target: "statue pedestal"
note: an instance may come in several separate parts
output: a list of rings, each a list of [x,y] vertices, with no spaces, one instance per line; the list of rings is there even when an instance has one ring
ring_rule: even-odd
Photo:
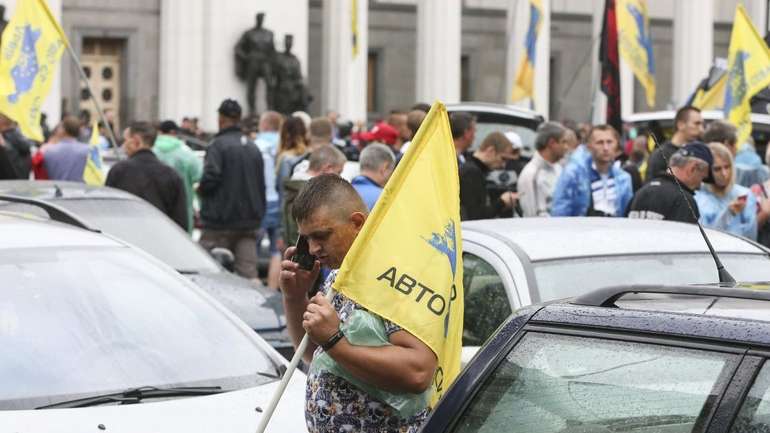
[[[257,114],[261,114],[268,110],[267,97],[267,86],[265,80],[259,78],[255,87],[255,110]]]

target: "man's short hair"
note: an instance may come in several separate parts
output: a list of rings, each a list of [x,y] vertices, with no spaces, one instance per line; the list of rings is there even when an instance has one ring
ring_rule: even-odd
[[[330,141],[332,137],[333,132],[333,127],[331,122],[328,118],[324,117],[316,117],[311,120],[309,127],[309,131],[311,139],[321,140],[325,140]]]
[[[536,150],[542,150],[546,148],[550,140],[553,139],[557,141],[560,141],[567,129],[561,124],[557,122],[550,121],[542,124],[538,128],[535,140],[535,146]]]
[[[260,116],[259,125],[260,127],[264,126],[268,128],[272,131],[279,131],[281,127],[283,119],[283,116],[279,113],[275,111],[266,111]]]
[[[77,138],[80,132],[80,121],[76,116],[68,115],[63,118],[62,123],[62,127],[66,135],[70,137]]]
[[[178,131],[179,129],[178,125],[172,120],[166,120],[162,122],[161,122],[159,126],[159,129],[161,133],[165,134],[169,134],[169,133]]]
[[[427,113],[421,110],[411,110],[407,115],[407,126],[412,133],[412,134],[416,134],[417,130],[418,130],[427,114]]]
[[[586,136],[587,141],[590,141],[595,131],[612,131],[613,135],[618,143],[620,140],[620,135],[618,131],[612,126],[608,124],[601,124],[592,126],[587,137]]]
[[[339,211],[341,217],[347,217],[353,212],[368,213],[366,206],[358,193],[348,181],[334,174],[323,174],[310,179],[302,188],[292,204],[292,215],[297,222],[303,222],[312,216],[319,208],[326,206]]]
[[[417,110],[425,112],[427,114],[431,108],[430,104],[421,102],[419,102],[415,104],[410,108],[410,111]]]
[[[153,147],[157,134],[156,128],[149,122],[143,121],[134,121],[128,126],[129,135],[138,135],[140,138],[144,146],[149,147]]]
[[[323,145],[312,152],[309,158],[309,171],[318,171],[328,166],[336,167],[343,166],[347,160],[343,152],[342,152],[333,145]]]
[[[384,163],[388,162],[388,167],[392,168],[395,164],[395,156],[388,146],[380,143],[371,143],[364,148],[360,155],[359,162],[360,170],[368,170],[375,171],[380,169]]]
[[[454,112],[450,114],[449,118],[453,140],[462,137],[468,129],[470,129],[476,120],[474,116],[469,113],[465,112]]]
[[[710,123],[703,136],[703,141],[706,143],[717,142],[734,146],[737,142],[737,128],[732,124],[723,120],[715,120]]]
[[[696,107],[687,105],[688,106],[684,106],[677,110],[674,121],[674,125],[675,131],[677,128],[677,124],[680,122],[688,122],[689,118],[691,112],[696,112],[700,113],[702,111]]]
[[[513,144],[502,132],[496,131],[489,134],[484,138],[479,147],[478,151],[483,151],[493,146],[495,150],[498,153],[505,151],[508,148],[513,148]]]

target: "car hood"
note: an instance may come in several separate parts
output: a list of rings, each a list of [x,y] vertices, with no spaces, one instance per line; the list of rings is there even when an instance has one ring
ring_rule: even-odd
[[[225,272],[211,273],[187,274],[186,276],[210,295],[216,299],[253,329],[259,332],[281,331],[286,325],[281,294],[267,289],[261,289],[254,287],[251,282],[241,277]]]
[[[151,401],[147,403],[79,408],[14,411],[0,411],[0,431],[20,433],[47,433],[53,430],[59,433],[79,433],[86,432],[129,433],[142,432],[165,433],[199,433],[220,432],[253,433],[280,381],[274,381],[261,386],[209,396],[181,398],[163,401]],[[305,375],[296,372],[267,427],[267,432],[305,432],[306,428],[303,415],[305,398]]]

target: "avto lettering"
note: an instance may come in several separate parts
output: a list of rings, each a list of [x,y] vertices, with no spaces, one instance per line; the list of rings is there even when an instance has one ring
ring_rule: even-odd
[[[391,267],[382,274],[377,277],[378,282],[384,280],[389,282],[390,287],[407,296],[415,296],[415,303],[424,303],[430,312],[438,316],[442,315],[446,309],[447,303],[444,297],[428,287],[422,284],[412,277],[405,273],[399,276],[396,267]]]

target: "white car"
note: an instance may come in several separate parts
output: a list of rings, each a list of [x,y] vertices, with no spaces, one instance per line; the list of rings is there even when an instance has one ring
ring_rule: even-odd
[[[150,255],[111,237],[81,226],[55,205],[41,204],[56,221],[10,213],[0,213],[0,280],[2,284],[0,311],[0,432],[26,433],[139,432],[254,432],[288,362],[243,322],[189,280]],[[304,375],[296,373],[267,430],[277,432],[304,432]]]
[[[616,218],[515,218],[490,220],[468,221],[462,223],[465,303],[464,350],[463,359],[467,362],[476,350],[515,309],[532,304],[577,296],[599,288],[618,285],[651,284],[675,285],[718,282],[716,266],[696,225],[674,222]],[[770,281],[770,250],[752,241],[720,231],[706,230],[722,262],[737,281]]]

